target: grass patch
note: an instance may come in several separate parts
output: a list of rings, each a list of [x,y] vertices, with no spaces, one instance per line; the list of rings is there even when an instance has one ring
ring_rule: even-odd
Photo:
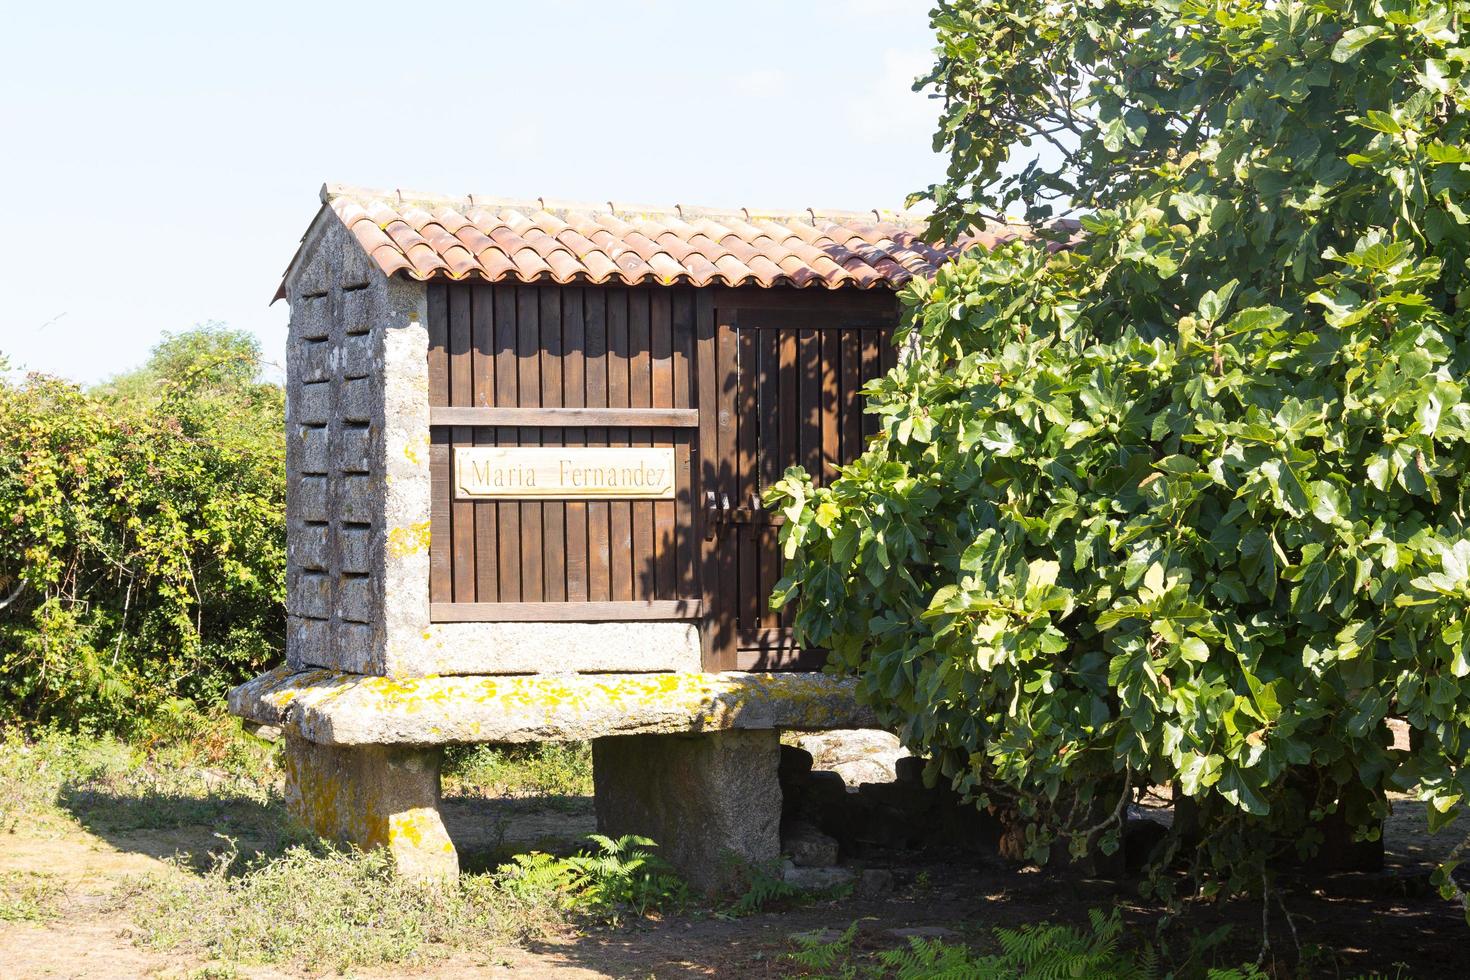
[[[58,876],[33,872],[0,872],[0,921],[43,921],[57,916],[66,893],[66,888]]]
[[[456,795],[546,797],[550,801],[591,796],[593,791],[591,751],[590,742],[546,743],[503,746],[452,746],[447,750],[443,777],[446,791]]]
[[[378,965],[423,963],[457,950],[478,951],[553,931],[562,924],[551,896],[511,894],[499,874],[463,875],[451,884],[416,884],[396,876],[385,853],[340,852],[320,847],[293,847],[275,859],[243,861],[231,854],[222,856],[210,871],[197,875],[154,876],[134,882],[125,900],[139,929],[138,941],[146,947],[232,963],[295,963],[308,970],[344,970]]]

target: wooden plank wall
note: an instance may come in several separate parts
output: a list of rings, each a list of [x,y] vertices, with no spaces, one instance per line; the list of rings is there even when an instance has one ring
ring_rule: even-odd
[[[516,603],[521,611],[505,618],[529,617],[527,604],[656,603],[671,619],[696,606],[700,594],[693,513],[691,444],[697,429],[687,424],[654,426],[434,425],[431,430],[430,609],[466,604]],[[695,302],[694,290],[448,283],[430,283],[428,290],[430,408],[690,409]],[[673,446],[676,454],[676,499],[671,501],[455,501],[450,472],[452,447],[477,445],[546,446]],[[628,606],[602,606],[603,613],[618,619],[646,615]],[[585,610],[567,609],[566,619],[588,618]],[[490,618],[482,612],[452,618]]]
[[[792,465],[802,465],[819,486],[836,475],[836,467],[858,457],[877,424],[876,416],[864,415],[861,386],[894,366],[897,354],[891,340],[895,313],[869,296],[862,305],[855,296],[844,304],[850,309],[784,309],[772,302],[755,309],[736,307],[716,313],[722,327],[716,349],[721,372],[734,372],[734,411],[719,420],[717,472],[733,474],[727,481],[736,509],[730,530],[713,557],[720,591],[732,604],[718,630],[710,669],[739,670],[820,669],[826,652],[800,650],[791,639],[791,611],[771,612],[767,602],[783,571],[778,542],[780,516],[762,510],[760,495]]]
[[[836,467],[861,454],[866,438],[876,432],[877,416],[862,414],[861,386],[893,366],[891,329],[832,328],[819,330],[741,327],[740,391],[743,403],[738,412],[735,435],[741,504],[748,507],[791,466],[802,465],[819,486],[836,476]],[[779,614],[768,609],[768,600],[783,572],[775,525],[755,523],[741,538],[738,610],[741,648],[763,648],[777,638],[768,631],[790,626],[791,613]]]

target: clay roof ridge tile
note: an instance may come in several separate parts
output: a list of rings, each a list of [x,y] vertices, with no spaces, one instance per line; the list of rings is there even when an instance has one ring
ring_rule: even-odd
[[[553,278],[558,282],[564,284],[575,281],[585,275],[585,266],[568,250],[564,246],[542,256],[552,271]]]
[[[621,237],[632,231],[634,226],[612,213],[600,213],[592,216],[594,222]]]
[[[579,258],[581,258],[595,250],[597,246],[577,229],[569,225],[553,236]]]
[[[457,234],[460,229],[472,223],[468,217],[459,211],[446,206],[438,209],[432,213],[435,220],[451,234]]]
[[[538,226],[532,225],[522,231],[522,237],[532,249],[544,258],[549,259],[552,254],[563,253],[575,260],[576,256],[564,243]]]
[[[571,227],[568,223],[543,208],[530,215],[530,219],[535,226],[540,228],[548,234],[554,236],[558,235],[561,231]]]
[[[598,248],[581,256],[581,260],[592,282],[600,284],[620,275],[620,269],[616,264],[606,253]]]
[[[493,282],[502,280],[517,270],[516,264],[499,248],[492,244],[476,253],[476,258],[480,265],[486,279]]]
[[[706,285],[719,275],[718,267],[707,257],[696,251],[690,251],[681,262],[695,285]]]
[[[716,260],[715,265],[726,285],[734,286],[743,285],[756,280],[757,276],[747,265],[731,254],[727,254]]]

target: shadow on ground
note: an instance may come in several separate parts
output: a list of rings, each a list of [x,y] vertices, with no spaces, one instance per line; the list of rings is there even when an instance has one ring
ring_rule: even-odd
[[[269,858],[309,839],[287,816],[278,798],[252,796],[225,787],[207,796],[173,792],[166,789],[115,788],[84,783],[64,785],[56,802],[88,831],[117,849],[165,860],[174,859],[192,868],[202,869],[233,847],[243,854],[259,853]]]

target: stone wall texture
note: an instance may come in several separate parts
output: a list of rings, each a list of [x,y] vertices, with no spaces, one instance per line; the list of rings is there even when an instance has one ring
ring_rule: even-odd
[[[324,212],[308,233],[299,262],[286,285],[291,310],[287,354],[288,663],[298,667],[320,666],[356,673],[381,673],[385,670],[382,606],[384,518],[380,488],[384,479],[382,365],[389,283],[338,220]]]

